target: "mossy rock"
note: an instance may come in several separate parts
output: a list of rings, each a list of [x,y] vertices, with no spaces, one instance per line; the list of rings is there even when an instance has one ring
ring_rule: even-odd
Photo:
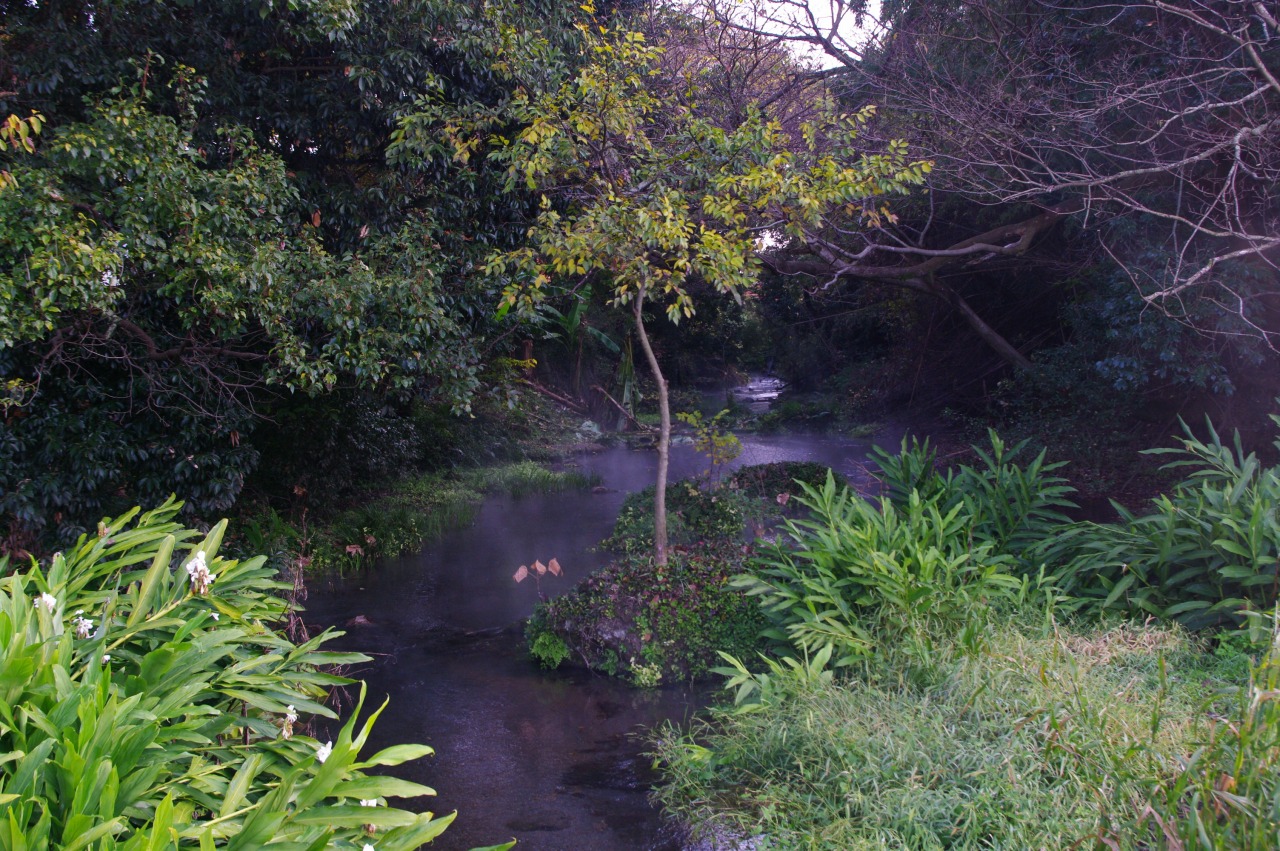
[[[755,600],[727,584],[743,570],[752,550],[748,546],[721,544],[672,550],[667,566],[658,567],[650,556],[627,556],[584,579],[568,594],[539,605],[526,630],[532,654],[548,668],[565,659],[578,659],[592,669],[614,675],[626,675],[658,666],[664,683],[704,677],[720,661],[717,650],[749,658],[759,646],[766,620]]]

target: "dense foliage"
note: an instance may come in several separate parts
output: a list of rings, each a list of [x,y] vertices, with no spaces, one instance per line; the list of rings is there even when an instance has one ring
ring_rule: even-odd
[[[0,192],[0,376],[4,380],[0,522],[11,549],[70,540],[103,513],[179,491],[194,515],[227,508],[262,457],[254,429],[283,407],[305,416],[307,399],[339,390],[367,393],[402,406],[409,397],[433,398],[459,411],[498,376],[481,371],[497,293],[475,276],[475,258],[519,235],[510,223],[525,207],[518,194],[496,204],[483,169],[458,176],[428,155],[410,167],[388,166],[384,153],[398,113],[428,88],[451,100],[500,96],[469,7],[451,3],[304,3],[282,8],[230,0],[198,6],[166,4],[5,3],[0,114],[5,117]],[[555,4],[531,13],[555,32]]]
[[[322,651],[330,632],[299,644],[277,631],[287,605],[262,556],[236,562],[217,556],[226,521],[203,535],[173,522],[180,506],[172,500],[156,510],[111,519],[42,566],[5,565],[0,587],[1,744],[8,755],[0,769],[0,843],[9,848],[246,848],[376,844],[380,848],[413,849],[439,835],[452,819],[388,806],[389,799],[433,795],[429,788],[382,773],[386,768],[432,753],[425,745],[399,744],[365,758],[360,754],[380,709],[359,722],[364,692],[334,739],[322,743],[304,732],[312,727],[304,716],[337,717],[324,703],[328,689],[352,682],[328,672],[334,666],[368,660],[363,655]]]
[[[1117,505],[1120,521],[1107,524],[1081,523],[1063,531],[1043,547],[1046,557],[1066,563],[1060,570],[1064,585],[1082,608],[1144,613],[1177,620],[1193,628],[1246,625],[1255,641],[1264,641],[1271,631],[1270,616],[1280,594],[1280,467],[1264,465],[1255,454],[1243,451],[1238,433],[1232,444],[1224,443],[1211,424],[1207,424],[1208,440],[1198,439],[1185,425],[1181,447],[1151,450],[1155,454],[1176,458],[1167,467],[1188,473],[1170,492],[1154,499],[1150,514],[1140,515]]]
[[[874,652],[880,642],[905,626],[961,629],[986,616],[992,606],[1018,599],[1028,589],[1026,551],[1066,519],[1058,511],[1070,505],[1063,497],[1071,490],[1043,464],[1044,452],[1024,468],[1013,461],[1023,447],[1007,448],[993,431],[990,452],[977,450],[983,464],[940,475],[929,447],[905,442],[898,456],[876,450],[886,494],[876,506],[829,477],[821,488],[805,484],[800,502],[813,516],[787,522],[784,536],[765,552],[757,569],[734,582],[760,601],[775,623],[769,635],[807,653],[834,652],[837,666]]]

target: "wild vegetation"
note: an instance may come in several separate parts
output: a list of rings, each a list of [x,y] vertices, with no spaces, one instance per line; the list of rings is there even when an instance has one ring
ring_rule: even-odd
[[[612,675],[648,678],[647,685],[701,678],[717,663],[719,652],[750,653],[763,648],[760,634],[766,623],[762,610],[732,587],[753,554],[755,545],[744,540],[747,531],[757,536],[782,520],[788,495],[806,480],[817,481],[832,473],[828,468],[812,463],[778,462],[742,468],[718,481],[681,481],[668,486],[672,551],[666,565],[652,558],[653,498],[648,488],[626,496],[611,536],[600,545],[620,555],[615,562],[578,583],[570,592],[537,606],[525,629],[531,655],[545,667],[554,669],[567,661]]]
[[[416,552],[446,531],[470,524],[484,496],[499,493],[515,496],[591,487],[595,480],[575,472],[554,472],[534,462],[524,461],[499,466],[470,468],[454,472],[413,475],[394,480],[375,493],[366,494],[360,505],[312,518],[310,528],[292,523],[271,507],[261,515],[247,519],[244,540],[250,550],[290,555],[304,568],[313,572],[370,568],[380,560]]]
[[[324,703],[329,689],[353,682],[331,672],[335,666],[367,661],[367,656],[321,650],[331,632],[297,643],[277,629],[288,609],[284,585],[259,555],[239,562],[218,556],[226,522],[203,534],[174,522],[181,505],[173,500],[150,512],[133,511],[108,521],[43,567],[0,562],[0,623],[4,692],[0,696],[5,762],[0,768],[0,799],[5,809],[0,841],[6,848],[250,848],[285,842],[304,847],[416,848],[440,834],[453,818],[405,810],[392,803],[435,793],[384,770],[432,753],[425,745],[399,744],[371,755],[360,754],[382,707],[368,714],[363,689],[337,733],[321,742],[314,718],[338,719]]]
[[[763,673],[734,669],[740,703],[717,709],[691,732],[661,730],[655,751],[665,767],[658,799],[685,821],[723,835],[758,838],[755,847],[792,849],[1158,847],[1263,849],[1274,845],[1277,751],[1275,702],[1267,696],[1277,679],[1276,662],[1269,652],[1249,680],[1235,655],[1216,656],[1175,626],[1056,627],[1006,620],[981,622],[966,635],[922,630],[901,644],[886,638],[875,655],[833,673],[828,651],[772,662]]]
[[[1145,517],[1126,515],[1116,524],[1070,523],[1063,514],[1071,490],[1039,456],[1020,464],[993,432],[990,450],[974,450],[982,463],[942,473],[926,445],[904,443],[899,455],[877,454],[885,493],[877,505],[829,481],[797,499],[811,514],[786,521],[786,534],[731,582],[762,602],[775,652],[754,658],[724,654],[720,669],[735,700],[692,733],[666,729],[656,741],[665,776],[660,799],[692,824],[723,827],[740,836],[762,835],[763,848],[953,847],[1143,847],[1268,848],[1279,837],[1275,684],[1279,675],[1275,543],[1280,521],[1267,489],[1277,471],[1212,437],[1208,444],[1188,435],[1171,464],[1185,479]],[[1213,629],[1195,636],[1181,631],[1176,621]],[[1098,616],[1118,612],[1134,621],[1098,621]]]
[[[1265,406],[1279,393],[1280,8],[1251,0],[850,0],[686,3],[437,0],[154,3],[0,0],[0,541],[13,663],[4,735],[27,737],[2,764],[8,842],[121,845],[253,845],[260,830],[297,842],[362,844],[361,825],[333,790],[362,782],[354,719],[320,769],[294,740],[266,743],[294,692],[320,715],[318,649],[276,636],[284,610],[260,555],[348,570],[414,548],[442,526],[467,518],[482,492],[583,485],[524,466],[458,473],[528,458],[508,437],[557,427],[532,400],[555,400],[593,441],[602,422],[653,437],[661,459],[654,489],[626,505],[610,543],[624,554],[613,580],[679,587],[647,609],[596,586],[534,619],[534,650],[546,663],[579,657],[649,685],[702,672],[723,649],[743,705],[718,716],[703,745],[669,734],[667,804],[788,843],[1207,845],[1276,846],[1273,718],[1276,659],[1260,650],[1274,633],[1280,488]],[[674,399],[744,370],[777,372],[795,389],[758,426],[846,427],[903,414],[995,436],[953,467],[918,444],[878,458],[887,489],[871,504],[799,471],[760,471],[713,488],[666,482]],[[240,563],[217,562],[216,594],[185,592],[170,551],[232,511]],[[813,758],[800,725],[854,711],[875,725],[823,732],[840,756]],[[904,732],[887,752],[934,752],[956,772],[864,759],[887,726]],[[657,637],[641,644],[562,629],[588,610]],[[1252,686],[1206,656],[1205,641],[1256,649]],[[421,839],[444,825],[388,809],[378,842]],[[781,541],[760,550],[746,573],[742,553],[722,543],[785,521]],[[717,466],[733,448],[720,420],[687,422]],[[1157,687],[1132,706],[1107,692],[1127,665]],[[141,519],[165,533],[153,540],[108,520],[136,504],[165,506]],[[1097,626],[1099,618],[1151,618],[1201,632]],[[1194,677],[1240,685],[1236,703],[1196,693]],[[762,617],[773,656],[756,671],[752,629]],[[1133,463],[1134,450],[1163,443],[1184,418],[1183,442]],[[1118,501],[1072,523],[1080,494]],[[1087,799],[1115,789],[1129,808],[1089,811]],[[962,793],[922,781],[955,772],[972,782]],[[291,684],[244,682],[266,664]],[[735,774],[749,753],[771,754],[770,766]],[[734,741],[785,734],[777,750]],[[1007,696],[979,689],[984,677],[1009,682]],[[139,562],[110,540],[136,542]],[[917,708],[937,704],[949,726]]]

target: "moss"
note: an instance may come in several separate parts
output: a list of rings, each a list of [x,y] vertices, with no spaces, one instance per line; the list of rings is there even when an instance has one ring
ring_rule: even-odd
[[[738,544],[705,545],[672,551],[668,565],[659,568],[649,556],[627,556],[588,577],[568,594],[539,606],[527,629],[532,654],[545,660],[539,649],[551,646],[550,635],[564,643],[572,656],[582,659],[589,668],[618,676],[645,667],[649,680],[656,665],[664,682],[694,679],[704,675],[720,660],[716,651],[752,656],[766,622],[755,601],[727,585],[729,580],[740,573],[751,550]]]

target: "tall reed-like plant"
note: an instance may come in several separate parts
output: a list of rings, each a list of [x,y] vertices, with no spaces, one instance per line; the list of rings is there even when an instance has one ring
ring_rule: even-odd
[[[1152,785],[1149,807],[1139,815],[1140,820],[1149,821],[1168,847],[1242,851],[1269,851],[1280,846],[1280,642],[1280,636],[1273,633],[1273,641],[1243,687],[1231,690],[1225,702],[1217,699],[1204,715],[1210,720],[1208,733],[1197,749],[1174,763]]]
[[[1009,447],[994,430],[987,432],[991,448],[971,447],[981,463],[976,465],[960,465],[944,474],[937,469],[935,452],[926,440],[922,443],[904,438],[899,452],[894,455],[878,447],[871,452],[887,496],[896,506],[905,507],[914,491],[927,501],[935,501],[944,513],[961,506],[973,544],[988,544],[994,552],[1016,558],[1023,569],[1030,571],[1039,566],[1030,550],[1069,521],[1063,510],[1076,507],[1069,498],[1075,489],[1056,473],[1066,462],[1046,463],[1046,449],[1025,463],[1020,460],[1028,446],[1025,440]]]
[[[1018,596],[1025,583],[1011,574],[1012,558],[996,552],[991,542],[974,543],[970,534],[973,519],[964,500],[946,508],[939,493],[927,498],[912,490],[900,508],[887,498],[874,505],[846,487],[838,489],[831,475],[821,489],[801,484],[805,494],[798,501],[811,512],[811,518],[787,521],[784,536],[762,556],[755,570],[733,582],[758,598],[775,622],[768,635],[815,655],[828,643],[835,648],[836,664],[846,664],[872,650],[881,631],[910,624],[964,624],[994,601]]]
[[[1150,514],[1137,515],[1116,504],[1121,522],[1114,524],[1080,523],[1046,544],[1045,556],[1066,561],[1059,575],[1062,586],[1081,599],[1082,608],[1139,613],[1174,618],[1193,628],[1217,625],[1245,625],[1257,642],[1269,637],[1269,622],[1257,614],[1272,609],[1280,589],[1280,467],[1264,467],[1254,453],[1245,453],[1238,434],[1228,445],[1208,423],[1208,440],[1198,439],[1185,424],[1181,446],[1149,451],[1176,459],[1166,466],[1190,473],[1167,494],[1156,498]]]

